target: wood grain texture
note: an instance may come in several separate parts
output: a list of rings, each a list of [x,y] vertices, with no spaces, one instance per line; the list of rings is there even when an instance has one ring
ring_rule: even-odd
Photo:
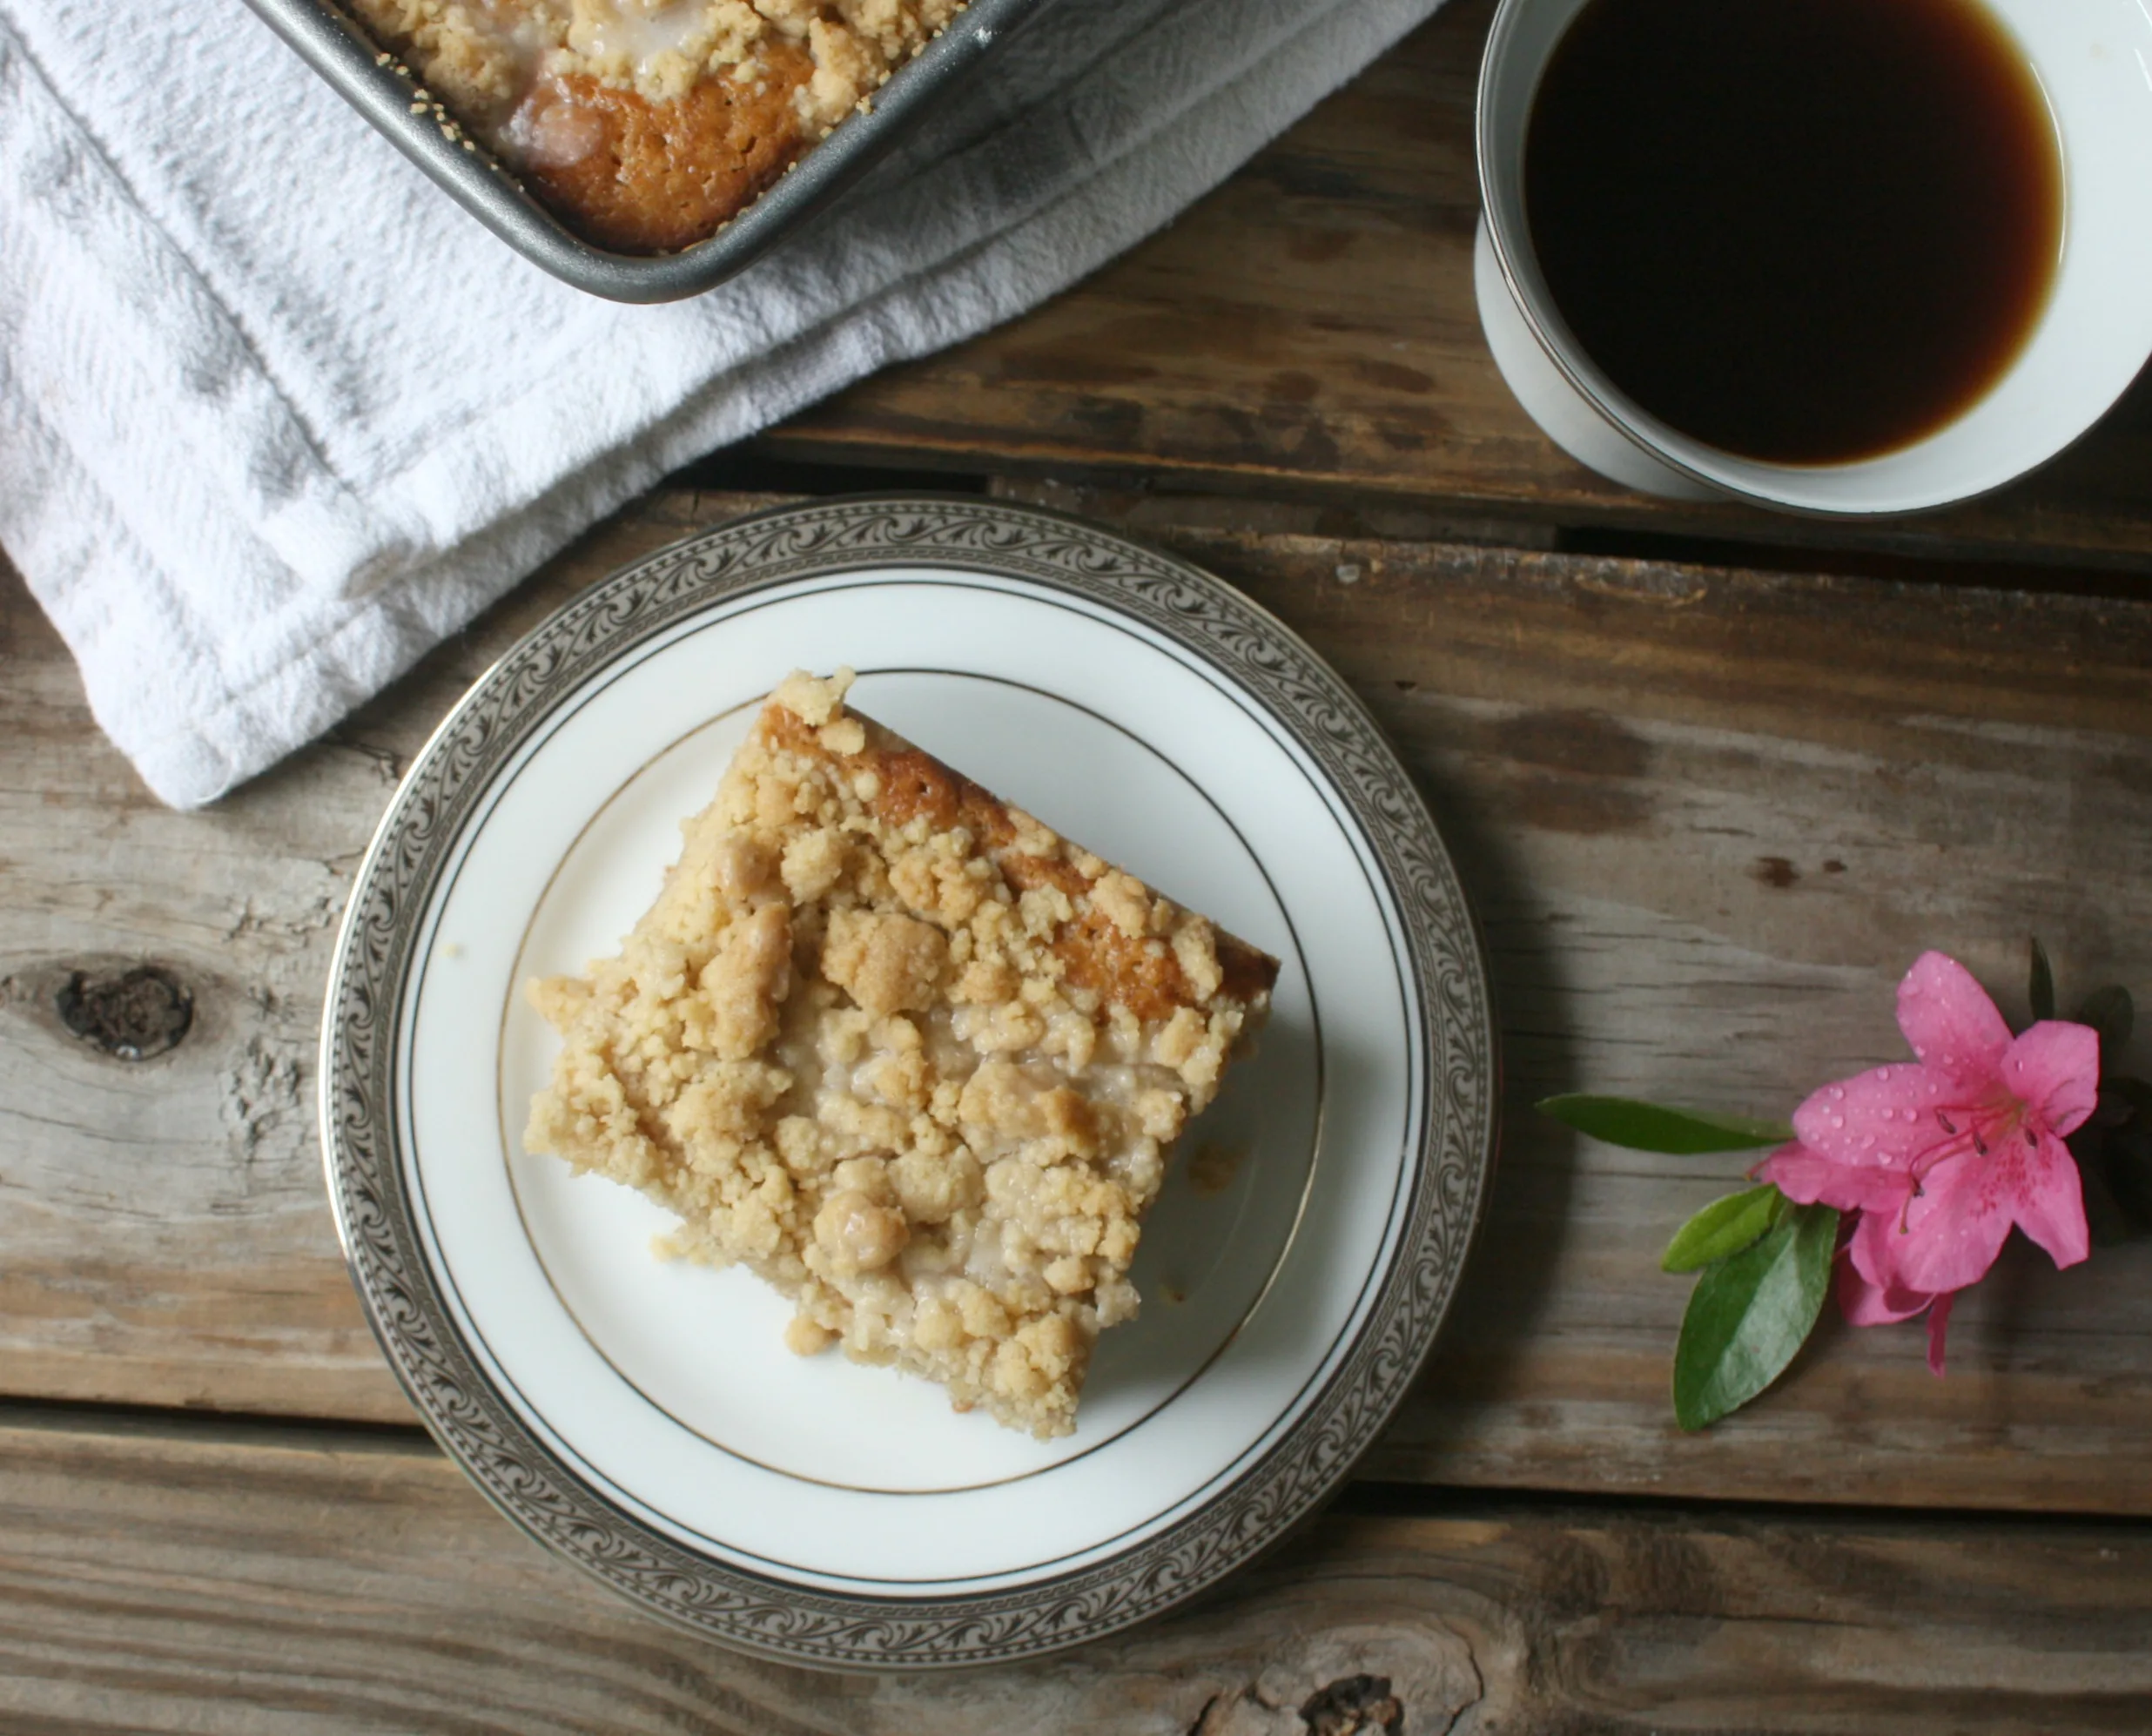
[[[1160,233],[1046,306],[952,350],[890,370],[802,414],[766,439],[768,449],[797,456],[1006,473],[1024,468],[1144,476],[1159,486],[1295,494],[1361,508],[1382,500],[1441,502],[1453,512],[1664,528],[1765,540],[2152,566],[2152,388],[2141,389],[2093,436],[2041,475],[1987,501],[1899,524],[1822,525],[1737,506],[1673,505],[1631,494],[1584,471],[1541,435],[1510,397],[1485,349],[1472,292],[1471,253],[1477,204],[1470,118],[1490,0],[1457,0]]]
[[[1012,1728],[1151,1736],[1476,1736],[1660,1731],[1983,1733],[2141,1730],[2152,1721],[2152,1536],[2128,1524],[1892,1521],[1460,1504],[1434,1517],[1335,1513],[1189,1612],[1059,1659],[945,1677],[837,1677],[744,1660],[641,1616],[514,1532],[444,1460],[420,1447],[328,1431],[106,1431],[17,1420],[0,1428],[0,1719],[10,1732],[267,1732],[738,1733],[738,1736],[998,1736]]]
[[[1459,545],[1192,528],[1168,501],[1056,496],[1132,522],[1240,582],[1335,661],[1402,747],[1457,851],[1491,944],[1506,1042],[1508,1129],[1490,1225],[1434,1368],[1369,1467],[1375,1475],[1474,1485],[2099,1512],[2152,1513],[2152,1245],[2108,1250],[2068,1274],[2018,1248],[1954,1320],[1951,1378],[1925,1373],[1917,1328],[1826,1331],[1777,1393],[1709,1435],[1685,1438],[1670,1424],[1664,1382],[1686,1287],[1655,1269],[1672,1225],[1738,1177],[1733,1159],[1656,1160],[1590,1145],[1532,1115],[1530,1102],[1555,1089],[1633,1091],[1759,1114],[1786,1110],[1810,1085],[1902,1053],[1889,1013],[1894,979],[1925,945],[1956,952],[2019,1011],[2024,936],[2042,935],[2071,994],[2107,976],[2152,986],[2152,602],[1678,567]],[[158,810],[92,730],[61,649],[11,586],[0,711],[0,1389],[18,1394],[387,1420],[409,1415],[366,1337],[328,1228],[309,1112],[314,1019],[344,883],[397,773],[466,682],[548,607],[623,560],[743,501],[662,494],[599,533],[330,738],[205,815]],[[57,1022],[56,986],[95,961],[164,963],[194,991],[194,1029],[169,1054],[115,1061]]]
[[[1367,700],[1413,767],[1460,857],[1493,952],[1508,1072],[1503,1156],[1488,1228],[1431,1370],[1365,1470],[1444,1483],[2152,1512],[2152,1473],[2129,1445],[2152,1406],[2152,1243],[2102,1250],[2092,1267],[2060,1274],[2021,1241],[1953,1318],[1951,1378],[1927,1376],[1911,1327],[1853,1333],[1832,1319],[1777,1396],[1699,1437],[1671,1425],[1664,1382],[1687,1284],[1657,1274],[1657,1253],[1684,1216],[1739,1182],[1738,1158],[1659,1159],[1593,1145],[1533,1114],[1530,1104],[1553,1091],[1611,1090],[1755,1114],[1786,1114],[1811,1086],[1905,1053],[1891,1016],[1895,977],[1929,945],[1965,959],[2021,1019],[2027,934],[2067,955],[2065,998],[2108,977],[2152,983],[2152,610],[2134,602],[1592,560],[1559,555],[1176,528],[1169,505],[1050,489],[1054,502],[1126,521],[1237,582],[1308,637]]]
[[[351,877],[405,765],[454,700],[506,648],[580,584],[714,516],[693,495],[672,495],[615,522],[427,661],[392,692],[235,798],[194,815],[164,809],[93,723],[71,659],[11,569],[0,568],[0,1391],[407,1422],[413,1414],[386,1370],[346,1277],[323,1193],[312,1091],[329,946]],[[122,971],[145,963],[165,966],[192,993],[192,1025],[177,1049],[144,1062],[121,1062],[67,1029],[55,1001],[75,972]]]

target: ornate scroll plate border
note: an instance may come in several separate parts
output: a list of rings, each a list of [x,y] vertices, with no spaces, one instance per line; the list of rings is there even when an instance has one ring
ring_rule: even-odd
[[[698,535],[627,568],[567,605],[507,655],[446,719],[399,788],[358,876],[340,933],[324,1015],[319,1109],[329,1192],[353,1279],[389,1362],[435,1437],[487,1496],[529,1534],[644,1608],[739,1649],[810,1666],[916,1669],[1011,1660],[1090,1641],[1190,1598],[1276,1541],[1333,1492],[1402,1401],[1448,1309],[1479,1220],[1493,1161],[1497,1075],[1491,999],[1482,948],[1451,859],[1409,778],[1360,701],[1295,633],[1235,591],[1196,567],[1064,515],[958,497],[848,499],[764,512]],[[1295,1425],[1234,1484],[1176,1525],[1098,1566],[1009,1591],[935,1601],[839,1597],[781,1584],[698,1556],[622,1512],[578,1481],[528,1430],[483,1377],[451,1322],[418,1241],[395,1147],[393,1056],[397,1017],[424,908],[455,841],[500,770],[560,702],[617,656],[721,598],[804,577],[896,564],[1006,575],[1106,602],[1185,647],[1250,691],[1329,776],[1371,840],[1405,925],[1416,995],[1431,1048],[1425,1134],[1397,1255],[1350,1354]]]

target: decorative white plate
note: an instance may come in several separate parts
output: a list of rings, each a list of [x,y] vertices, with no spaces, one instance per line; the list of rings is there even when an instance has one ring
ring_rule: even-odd
[[[1200,570],[1070,519],[972,500],[847,501],[770,513],[704,534],[626,569],[567,606],[475,685],[410,770],[360,871],[340,939],[323,1033],[321,1114],[330,1189],[354,1281],[392,1363],[434,1433],[483,1491],[531,1534],[641,1605],[732,1645],[810,1665],[908,1668],[1005,1659],[1084,1642],[1180,1602],[1271,1544],[1334,1490],[1397,1404],[1435,1337],[1477,1221],[1491,1158],[1496,1069],[1483,961],[1452,866],[1420,797],[1361,705],[1290,630]],[[610,952],[646,905],[766,691],[791,668],[855,667],[859,709],[1284,961],[1268,1028],[1182,1147],[1238,1154],[1226,1185],[1195,1186],[1184,1157],[1147,1223],[1136,1269],[1143,1315],[1101,1338],[1074,1436],[1043,1443],[949,1409],[941,1389],[900,1374],[784,1350],[786,1306],[750,1275],[659,1261],[649,1246],[669,1220],[641,1196],[521,1150],[521,1119],[555,1046],[521,985]]]

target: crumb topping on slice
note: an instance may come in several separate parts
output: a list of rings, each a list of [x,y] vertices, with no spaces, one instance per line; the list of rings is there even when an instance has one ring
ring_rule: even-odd
[[[526,1144],[645,1191],[682,1218],[666,1251],[716,1263],[744,1262],[797,1304],[786,1342],[804,1355],[837,1342],[858,1361],[901,1365],[945,1384],[958,1410],[984,1404],[1001,1422],[1045,1437],[1068,1432],[1096,1334],[1137,1311],[1127,1273],[1172,1141],[1214,1095],[1229,1057],[1266,1015],[1276,963],[1052,831],[844,704],[850,673],[825,680],[795,673],[775,690],[707,810],[683,825],[684,848],[659,898],[611,959],[531,986],[533,1001],[565,1039],[550,1084],[534,1101]]]
[[[600,244],[636,252],[679,248],[703,238],[751,202],[798,157],[850,114],[870,104],[879,87],[960,12],[965,0],[353,0],[357,14],[380,43],[409,59],[423,87],[418,111],[431,111],[446,130],[466,125]]]

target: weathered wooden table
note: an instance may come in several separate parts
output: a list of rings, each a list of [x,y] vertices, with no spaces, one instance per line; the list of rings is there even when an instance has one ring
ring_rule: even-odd
[[[1814,1083],[1899,1054],[1889,990],[1924,946],[1966,959],[2020,1017],[2026,937],[2042,937],[2068,990],[2112,978],[2152,991],[2152,396],[2033,482],[1970,509],[1862,531],[1631,498],[1563,461],[1510,404],[1483,349],[1470,299],[1469,92],[1485,5],[1462,0],[1167,232],[1056,304],[956,351],[868,382],[763,441],[683,474],[602,528],[332,736],[206,813],[162,811],[91,725],[71,663],[10,572],[0,587],[0,1728],[54,1730],[1200,1732],[2152,1729],[2152,1243],[2107,1248],[2068,1274],[2018,1244],[1954,1319],[1948,1380],[1925,1372],[1918,1329],[1823,1329],[1777,1391],[1705,1436],[1672,1427],[1665,1371],[1686,1289],[1655,1268],[1668,1230],[1737,1174],[1738,1159],[1646,1159],[1578,1141],[1529,1109],[1546,1092],[1590,1087],[1779,1113]],[[628,558],[775,495],[919,481],[1069,505],[1171,546],[1240,583],[1334,659],[1397,739],[1458,851],[1492,948],[1505,1038],[1507,1130],[1490,1224],[1433,1367],[1349,1496],[1297,1543],[1189,1612],[1065,1660],[952,1679],[838,1679],[740,1660],[633,1615],[500,1521],[420,1433],[365,1329],[338,1255],[318,1169],[311,1061],[331,936],[353,869],[402,766],[464,684],[543,613]]]

